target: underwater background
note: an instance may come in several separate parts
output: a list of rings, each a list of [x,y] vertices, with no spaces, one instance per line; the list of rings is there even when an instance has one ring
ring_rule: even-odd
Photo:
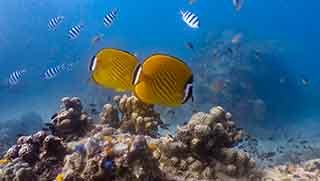
[[[91,103],[103,105],[115,94],[112,90],[103,89],[89,82],[88,64],[92,56],[104,46],[126,50],[137,55],[141,62],[152,53],[166,53],[180,58],[190,65],[195,76],[195,107],[197,111],[206,110],[214,105],[221,105],[233,114],[240,126],[256,137],[263,140],[272,137],[279,140],[298,136],[319,141],[320,78],[318,73],[320,65],[319,58],[320,26],[318,22],[320,2],[314,1],[303,2],[295,0],[245,1],[240,12],[234,9],[231,0],[219,1],[199,0],[191,5],[186,1],[152,1],[78,0],[63,1],[15,0],[11,1],[0,1],[0,78],[2,82],[0,88],[0,100],[1,126],[2,131],[9,135],[1,140],[9,139],[17,134],[23,134],[36,129],[31,115],[46,122],[57,109],[60,98],[64,96],[79,96],[86,106]],[[191,103],[188,103],[174,110],[176,114],[174,119],[167,114],[169,108],[160,108],[164,120],[173,127],[184,122],[192,113]],[[199,29],[191,29],[181,19],[179,9],[190,10],[199,16],[201,24]],[[53,79],[45,80],[41,77],[48,68],[63,63],[73,63],[72,70],[63,72]],[[6,83],[11,73],[24,68],[28,70],[18,85],[9,87]],[[103,16],[114,8],[119,9],[119,14],[113,25],[107,29],[103,24]],[[80,23],[85,26],[76,40],[68,40],[68,32],[71,27]],[[55,16],[65,16],[64,20],[55,31],[48,31],[48,21]],[[242,37],[239,44],[235,45],[231,42],[232,38],[240,32]],[[18,130],[13,134],[8,133],[9,122]],[[102,39],[93,43],[93,38],[103,33]],[[194,51],[187,47],[187,42],[194,44]],[[19,126],[30,129],[20,129]]]

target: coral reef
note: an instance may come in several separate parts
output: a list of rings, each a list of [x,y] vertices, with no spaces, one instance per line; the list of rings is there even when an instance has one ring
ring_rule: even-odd
[[[225,112],[222,107],[213,107],[208,113],[200,112],[194,114],[186,124],[177,128],[176,134],[161,136],[158,132],[158,128],[164,125],[160,118],[160,114],[155,111],[152,105],[143,104],[134,97],[125,96],[114,96],[114,103],[105,105],[100,115],[100,122],[94,124],[89,116],[82,111],[81,101],[77,98],[63,98],[61,110],[52,117],[51,131],[40,131],[30,136],[23,136],[17,139],[16,144],[9,149],[0,163],[0,180],[52,180],[56,179],[68,181],[77,180],[97,181],[103,180],[213,180],[229,178],[234,179],[248,179],[258,173],[255,169],[255,162],[242,152],[234,150],[233,147],[242,140],[243,133],[242,129],[237,129],[231,113]]]
[[[176,136],[172,138],[168,137],[161,138],[159,150],[161,154],[160,162],[163,163],[162,167],[168,172],[173,174],[182,173],[185,178],[191,177],[199,179],[212,179],[216,177],[217,173],[223,173],[230,176],[239,177],[247,175],[255,166],[255,162],[243,153],[232,149],[233,145],[234,145],[241,141],[243,132],[235,128],[235,123],[231,120],[232,116],[230,113],[225,113],[222,107],[213,107],[209,113],[200,112],[193,115],[188,123],[182,127],[178,127]]]
[[[0,153],[2,153],[15,143],[17,136],[21,134],[25,134],[27,135],[40,129],[43,123],[43,121],[41,117],[38,113],[34,112],[28,112],[30,113],[25,113],[21,115],[21,117],[17,119],[7,120],[0,122],[0,136],[1,134],[0,141]]]
[[[57,113],[55,113],[52,117],[51,123],[49,125],[50,128],[53,133],[53,135],[58,136],[66,140],[72,140],[85,135],[88,131],[90,128],[90,124],[93,120],[92,119],[87,113],[83,112],[82,111],[82,105],[80,99],[76,97],[71,98],[67,97],[65,97],[61,99],[62,104],[60,105],[61,110]]]
[[[314,160],[310,160],[301,164],[290,164],[277,166],[266,170],[266,174],[264,176],[265,179],[276,181],[288,180],[289,181],[293,180],[306,181],[310,181],[314,180],[315,181],[320,179],[320,162],[319,158]]]
[[[61,139],[52,135],[48,132],[43,131],[39,131],[31,136],[22,136],[18,138],[16,144],[11,147],[4,156],[3,160],[7,160],[8,164],[4,164],[0,165],[1,170],[0,175],[0,179],[15,180],[36,180],[37,176],[53,179],[55,178],[56,174],[55,168],[59,168],[63,163],[64,157],[67,152],[66,148]]]
[[[154,137],[158,137],[158,130],[159,126],[161,127],[165,127],[164,123],[160,120],[160,113],[156,112],[153,105],[148,105],[143,103],[133,96],[128,98],[126,94],[122,96],[115,96],[113,100],[117,105],[106,104],[103,109],[102,113],[100,115],[100,123],[104,124],[108,124],[110,126],[114,128],[120,128],[124,132],[128,132],[133,134],[137,134],[148,135]],[[121,118],[119,118],[119,113],[121,113]]]

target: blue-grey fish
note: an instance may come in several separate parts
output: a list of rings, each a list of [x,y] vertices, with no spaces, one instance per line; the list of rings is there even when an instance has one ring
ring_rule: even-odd
[[[95,35],[91,40],[91,45],[95,45],[103,39],[104,35],[105,34],[97,34],[99,35]]]
[[[13,86],[18,84],[21,80],[23,76],[24,76],[27,71],[26,69],[20,69],[22,70],[17,70],[13,72],[9,75],[8,82],[9,86]]]
[[[56,66],[48,68],[44,73],[43,75],[46,80],[52,79],[58,76],[58,74],[59,74],[64,71],[69,71],[73,65],[73,63],[69,63],[71,64],[60,64]]]
[[[198,16],[197,16],[193,13],[189,11],[180,10],[180,13],[182,17],[182,19],[189,27],[194,28],[199,28],[200,24],[200,20]]]
[[[244,0],[232,0],[233,2],[233,4],[237,11],[241,11],[240,10],[242,7]]]
[[[188,0],[189,4],[192,5],[195,3],[196,3],[197,0]]]
[[[76,25],[71,28],[68,33],[68,35],[69,39],[73,40],[78,38],[80,34],[83,27],[83,25],[79,25],[81,24],[77,25]]]
[[[189,41],[186,43],[187,48],[191,49],[193,52],[195,50],[194,47],[193,43]]]
[[[110,27],[113,23],[114,22],[116,17],[118,13],[118,9],[115,9],[105,15],[104,18],[104,24],[106,27]]]
[[[305,78],[301,78],[301,82],[303,86],[308,86],[309,84],[309,80]]]
[[[55,30],[58,25],[61,24],[64,19],[64,16],[59,16],[55,17],[49,20],[48,25],[49,30]]]

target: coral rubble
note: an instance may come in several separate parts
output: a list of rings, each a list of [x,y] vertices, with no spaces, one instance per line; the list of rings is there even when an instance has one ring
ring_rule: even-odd
[[[0,180],[54,180],[54,179],[67,181],[78,180],[98,181],[103,180],[213,180],[228,178],[237,179],[248,179],[256,174],[255,162],[242,152],[234,150],[233,146],[241,141],[243,134],[242,130],[236,128],[231,113],[225,112],[222,107],[214,107],[207,113],[201,112],[195,113],[186,124],[178,128],[175,135],[160,136],[158,128],[164,125],[160,118],[160,114],[155,111],[152,105],[144,104],[134,97],[125,96],[115,96],[113,104],[106,104],[100,114],[100,123],[94,123],[90,116],[82,111],[82,106],[79,98],[63,98],[61,110],[52,117],[51,131],[40,131],[30,136],[24,136],[17,139],[16,144],[9,149],[0,163]]]

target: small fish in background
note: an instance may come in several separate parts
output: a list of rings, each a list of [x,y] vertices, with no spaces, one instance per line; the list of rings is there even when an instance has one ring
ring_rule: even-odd
[[[79,37],[82,30],[84,26],[85,25],[80,24],[78,25],[76,25],[71,28],[68,32],[68,37],[70,40],[74,40],[78,38]]]
[[[238,33],[232,37],[231,42],[233,44],[239,44],[243,37],[243,34],[242,33]]]
[[[284,76],[282,77],[281,77],[279,81],[281,83],[279,84],[284,84],[288,81],[288,77]]]
[[[192,5],[198,1],[196,0],[188,0],[189,5]]]
[[[212,91],[215,93],[219,93],[220,92],[225,88],[226,84],[224,80],[220,79],[220,80],[215,81],[212,86]]]
[[[44,74],[44,79],[47,80],[53,79],[58,76],[61,72],[66,71],[71,71],[73,65],[75,64],[71,63],[68,63],[70,64],[62,64],[52,67],[48,68],[44,73],[43,76]]]
[[[309,142],[307,140],[304,140],[300,141],[300,144],[307,144]]]
[[[27,72],[27,70],[25,69],[20,69],[22,70],[17,70],[13,72],[9,75],[8,81],[8,85],[10,86],[14,86],[16,85],[21,81],[23,77]]]
[[[293,142],[294,140],[294,138],[290,138],[286,141],[289,143]]]
[[[245,0],[232,0],[233,4],[233,5],[237,11],[240,11],[243,5],[244,1]]]
[[[44,73],[44,79],[48,80],[51,79],[55,78],[62,70],[64,66],[63,64],[61,65],[56,65],[58,66],[48,68]]]
[[[93,46],[100,42],[103,38],[104,36],[104,34],[97,34],[99,35],[95,35],[91,40],[91,45]]]
[[[274,139],[274,136],[271,136],[267,138],[269,141],[274,141],[275,137]]]
[[[96,107],[98,105],[94,103],[90,103],[89,106],[92,107]]]
[[[262,57],[263,55],[261,51],[257,49],[255,49],[254,51],[253,49],[253,54],[254,58],[258,61],[262,61]]]
[[[196,50],[194,48],[194,45],[190,42],[189,41],[186,43],[186,47],[192,50],[192,51]]]
[[[301,79],[301,84],[304,86],[308,86],[310,82],[309,80],[303,77]]]
[[[189,11],[180,10],[180,13],[182,17],[182,19],[190,28],[197,29],[200,27],[200,20],[198,16],[197,16],[193,13]]]
[[[98,115],[100,113],[96,108],[92,107],[90,109],[90,113],[94,115]]]
[[[57,26],[61,24],[63,22],[64,18],[64,16],[59,16],[55,17],[49,20],[48,25],[49,30],[53,31],[56,30]]]
[[[230,47],[228,47],[225,52],[226,55],[232,55],[233,53],[233,49]]]
[[[104,25],[107,27],[111,27],[115,20],[118,14],[118,9],[115,9],[105,15],[104,18],[103,23],[104,21]]]

